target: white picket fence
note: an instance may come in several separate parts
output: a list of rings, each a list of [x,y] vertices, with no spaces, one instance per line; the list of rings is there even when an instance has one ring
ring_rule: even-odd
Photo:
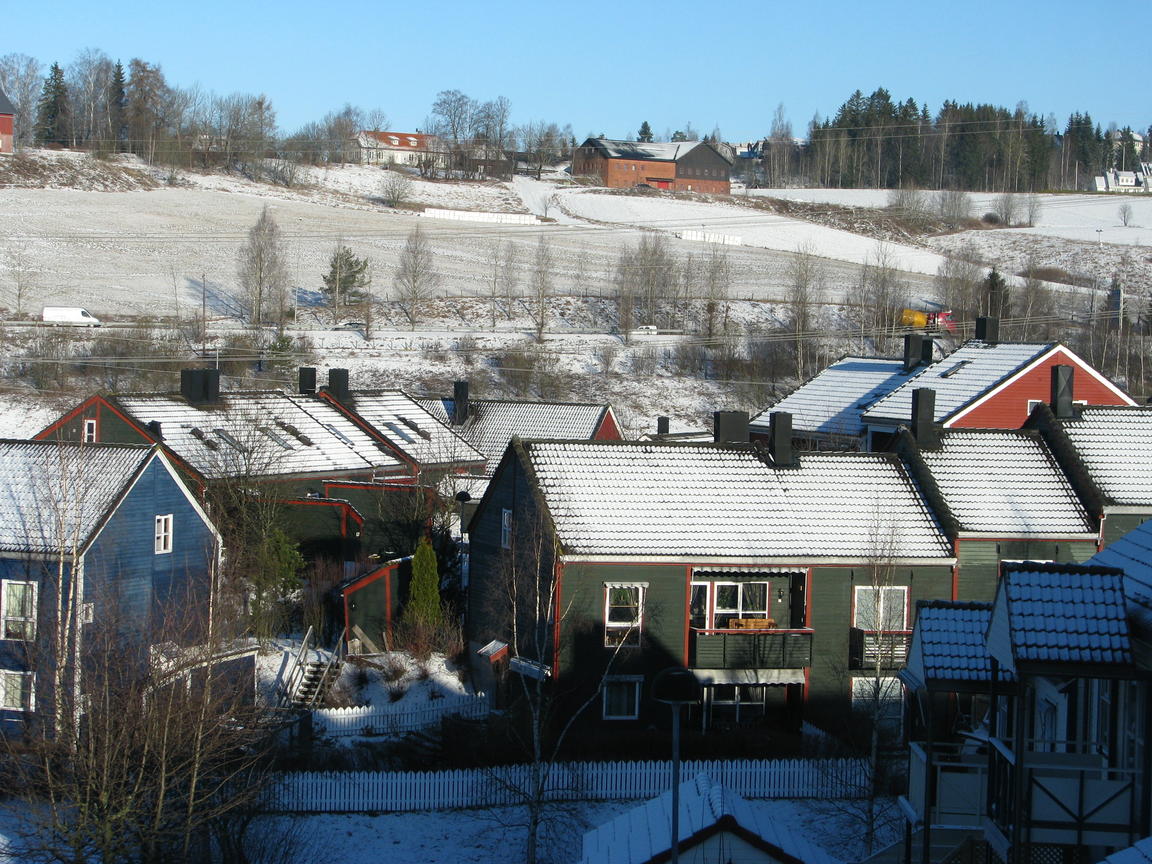
[[[690,241],[701,242],[722,245],[742,245],[742,236],[738,235],[727,235],[719,233],[693,230],[685,230],[677,233],[678,238]]]
[[[437,208],[427,208],[422,213],[424,217],[448,220],[518,225],[536,225],[541,224],[536,215],[456,210]]]
[[[382,706],[322,709],[312,710],[313,729],[316,733],[334,737],[392,735],[413,731],[436,725],[446,716],[456,716],[472,719],[482,719],[490,713],[487,697],[461,694],[414,704],[405,701]]]
[[[524,801],[521,791],[529,787],[531,765],[512,765],[493,768],[432,772],[315,772],[279,774],[272,785],[268,807],[270,811],[331,813],[407,811],[509,805]],[[741,795],[750,798],[861,798],[867,785],[867,768],[862,759],[814,759],[685,761],[681,766],[683,780],[702,772]],[[552,767],[548,787],[552,800],[631,800],[655,797],[670,788],[670,761],[642,762],[560,763]]]

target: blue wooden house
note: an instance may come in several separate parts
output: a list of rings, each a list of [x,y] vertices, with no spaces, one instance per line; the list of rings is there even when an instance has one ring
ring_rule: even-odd
[[[157,645],[189,644],[200,636],[209,611],[213,575],[220,552],[219,532],[158,446],[0,440],[0,726],[10,732],[35,716],[50,717],[55,710],[53,694],[66,693],[79,712],[84,690],[82,670],[86,646],[98,639],[113,639],[128,661],[146,663]]]

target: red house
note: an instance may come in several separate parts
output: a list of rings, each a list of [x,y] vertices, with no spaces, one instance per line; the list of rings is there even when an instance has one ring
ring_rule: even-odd
[[[1,88],[0,90],[0,154],[11,155],[14,151],[14,107]]]
[[[638,186],[661,189],[723,195],[730,194],[730,161],[707,142],[681,142],[663,143],[631,142],[591,137],[574,151],[571,169],[572,176],[594,176],[602,185],[612,188],[630,188]]]

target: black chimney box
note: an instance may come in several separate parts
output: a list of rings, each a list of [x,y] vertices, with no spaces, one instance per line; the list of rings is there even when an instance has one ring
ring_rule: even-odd
[[[1059,419],[1070,419],[1074,417],[1074,368],[1070,365],[1059,364],[1052,367],[1051,372],[1051,408],[1055,417]]]
[[[349,370],[341,368],[330,368],[328,375],[328,384],[327,391],[338,401],[345,401],[349,394]]]
[[[202,374],[203,370],[199,369],[181,368],[180,373],[180,394],[191,404],[196,405],[202,403],[204,388]]]
[[[935,391],[930,388],[918,388],[912,391],[912,405],[911,430],[919,446],[923,448],[933,448],[939,446],[940,442],[934,419],[934,403]]]
[[[749,416],[746,411],[715,411],[714,416],[714,442],[719,444],[730,443],[749,443],[749,433],[748,424]]]
[[[220,369],[206,369],[201,371],[203,387],[203,400],[205,404],[213,405],[219,403],[220,389]]]
[[[147,427],[149,431],[157,441],[163,440],[162,427],[161,421],[155,420],[147,422]]]
[[[665,435],[669,434],[670,428],[670,418],[666,416],[659,416],[657,419],[657,435]]]
[[[469,382],[466,380],[458,380],[454,382],[453,397],[453,408],[452,425],[461,426],[468,420],[470,411],[469,390]]]
[[[298,392],[302,395],[308,395],[315,394],[317,389],[317,369],[314,367],[301,367],[299,370],[298,379],[299,383],[298,388]]]
[[[792,440],[792,415],[788,412],[774,412],[770,414],[769,437],[769,450],[775,467],[793,467]]]
[[[994,345],[998,344],[998,331],[999,319],[996,317],[987,316],[985,317],[978,317],[976,321],[975,338],[990,345]]]
[[[924,335],[921,347],[921,356],[920,361],[923,366],[931,365],[934,359],[934,342],[931,335]]]
[[[910,372],[920,364],[922,359],[922,346],[923,338],[921,334],[913,333],[909,333],[904,335],[904,348],[903,367],[905,372]]]

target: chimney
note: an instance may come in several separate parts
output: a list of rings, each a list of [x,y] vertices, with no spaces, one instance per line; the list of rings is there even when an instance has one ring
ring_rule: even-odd
[[[749,416],[746,411],[715,411],[714,416],[714,442],[719,444],[730,443],[749,443],[749,433],[748,424]]]
[[[1073,402],[1074,394],[1074,366],[1061,364],[1051,367],[1051,408],[1056,419],[1069,419],[1074,417],[1074,406]]]
[[[203,399],[205,404],[213,405],[219,403],[220,389],[220,369],[206,369],[201,371],[201,377],[203,389]]]
[[[470,411],[469,392],[469,382],[466,380],[458,380],[454,382],[453,397],[453,408],[452,425],[461,426],[468,420]]]
[[[657,435],[665,435],[669,434],[670,428],[670,418],[667,416],[659,416],[657,419]]]
[[[183,368],[180,373],[180,395],[193,405],[200,405],[204,400],[204,393],[203,372],[206,370]]]
[[[935,391],[930,388],[918,388],[913,391],[912,398],[912,404],[911,431],[919,446],[923,448],[933,448],[939,446],[939,438],[934,420],[934,401]]]
[[[789,467],[793,466],[792,445],[792,415],[788,412],[775,412],[770,414],[769,437],[768,449],[775,467]]]
[[[920,364],[922,357],[922,346],[923,338],[921,334],[913,333],[909,333],[904,335],[904,348],[903,367],[905,372],[910,372]]]
[[[986,317],[978,317],[976,320],[975,338],[990,345],[996,345],[998,342],[998,332],[999,318],[988,316]]]
[[[298,392],[302,395],[311,395],[316,393],[317,387],[317,369],[314,367],[300,367],[298,375]]]
[[[349,370],[341,368],[330,368],[328,375],[328,383],[327,390],[337,401],[342,402],[348,398],[349,392]]]
[[[934,360],[934,344],[933,337],[929,335],[925,335],[922,340],[920,361],[923,366],[931,365]]]
[[[147,427],[149,431],[157,441],[163,440],[162,425],[160,421],[156,420],[152,420],[147,423]]]

